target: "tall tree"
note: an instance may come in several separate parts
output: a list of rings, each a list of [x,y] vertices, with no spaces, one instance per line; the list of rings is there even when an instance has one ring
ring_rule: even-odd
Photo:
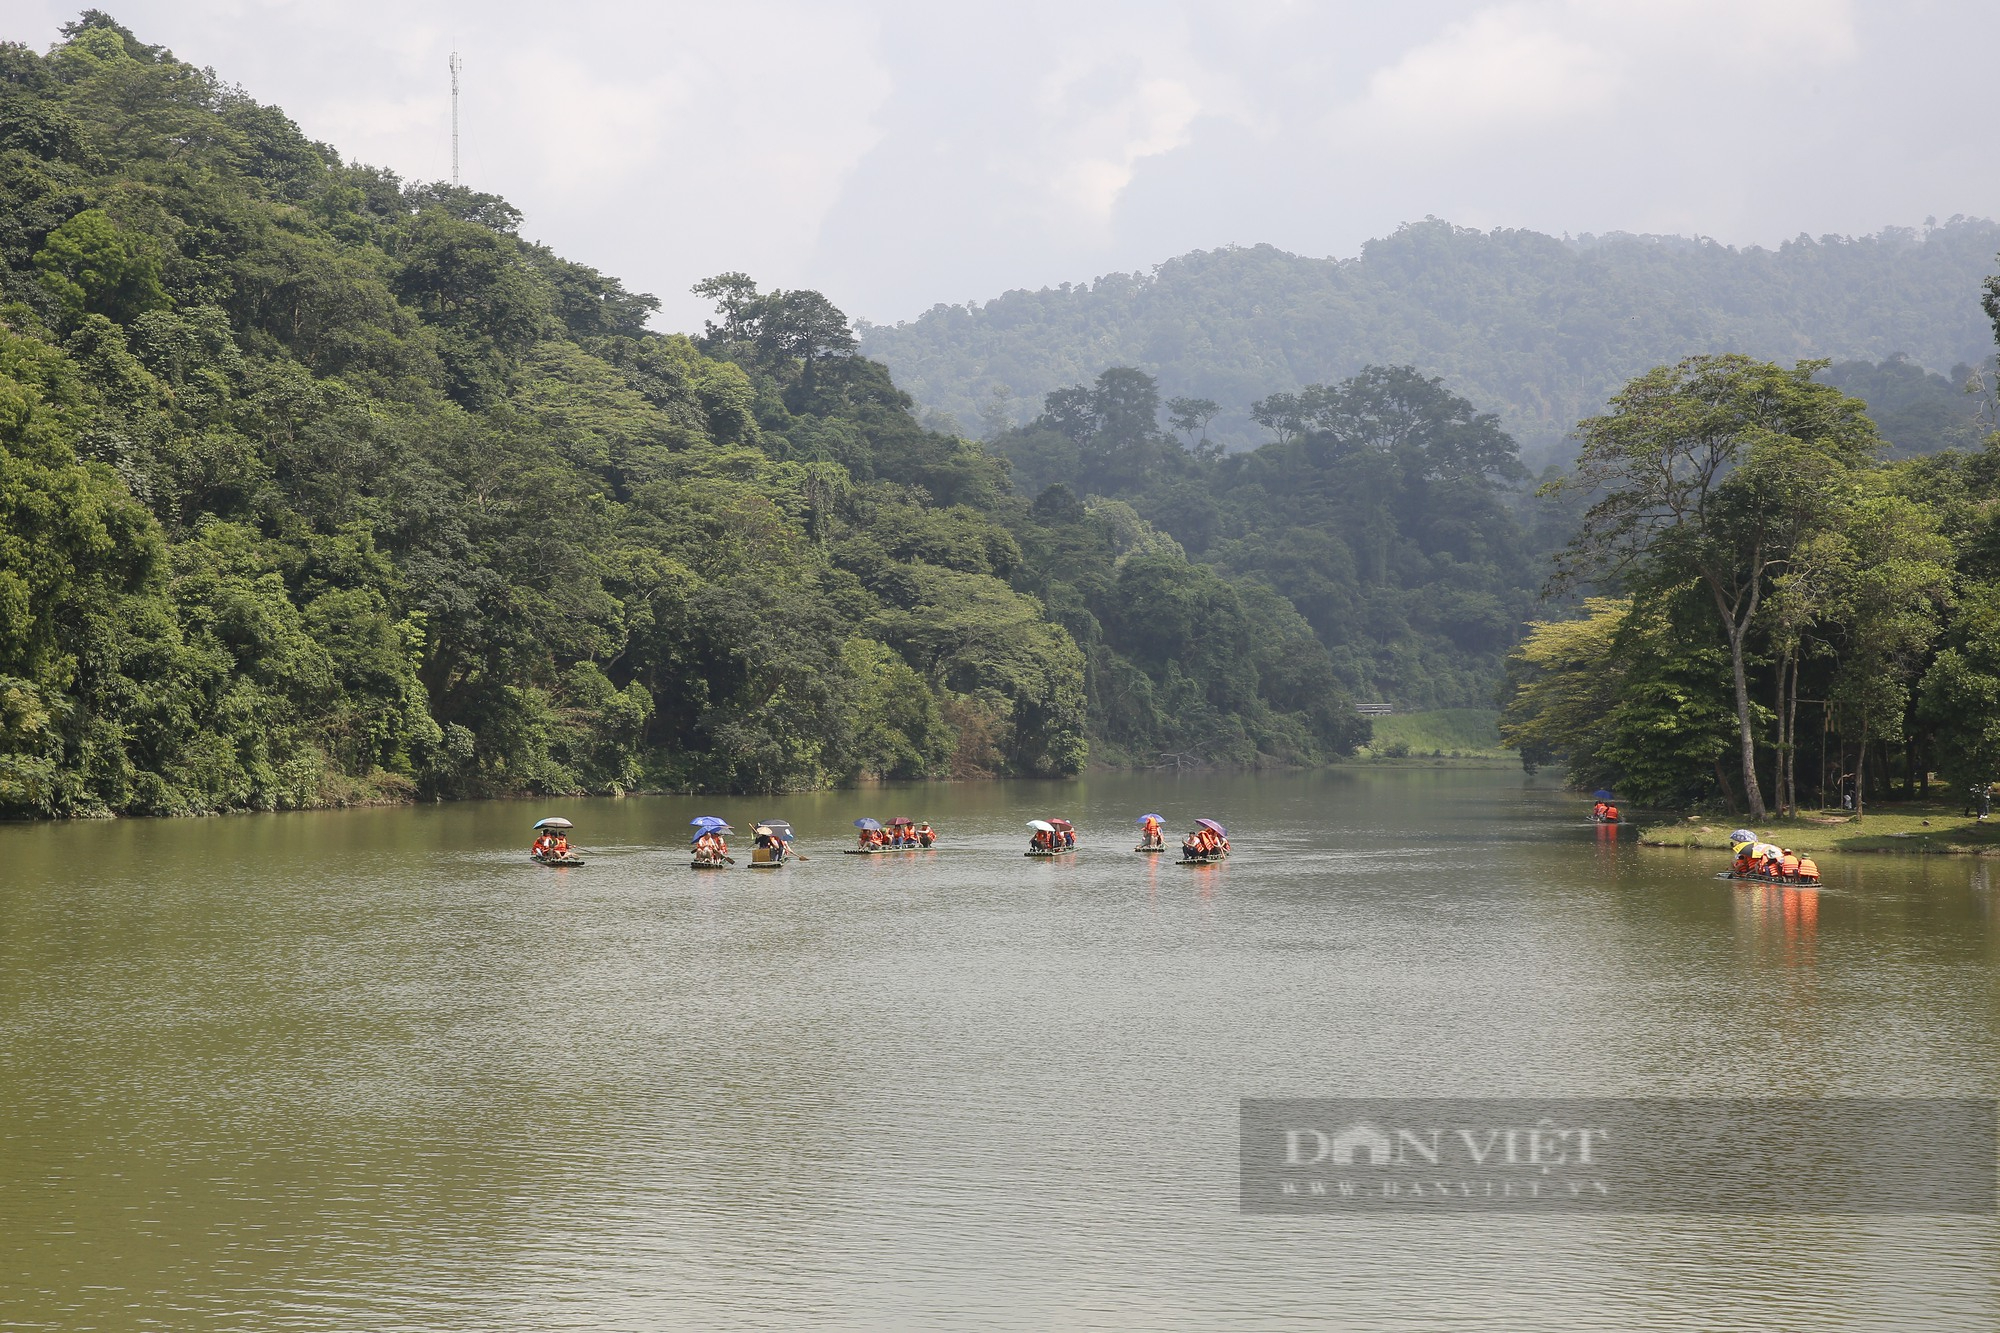
[[[1801,362],[1789,369],[1738,355],[1692,357],[1636,378],[1612,399],[1610,413],[1581,422],[1582,450],[1574,473],[1543,488],[1544,495],[1573,490],[1595,497],[1558,564],[1552,586],[1610,585],[1658,591],[1696,580],[1709,596],[1728,647],[1745,797],[1751,817],[1762,818],[1767,810],[1756,766],[1756,736],[1747,670],[1751,635],[1772,580],[1784,572],[1803,539],[1831,524],[1843,501],[1842,482],[1873,459],[1880,444],[1862,403],[1812,379],[1822,362]]]
[[[1938,532],[1935,514],[1905,497],[1889,493],[1864,497],[1854,507],[1844,528],[1852,554],[1843,567],[1837,593],[1846,638],[1836,679],[1836,697],[1859,718],[1858,756],[1854,773],[1856,822],[1863,818],[1867,751],[1870,740],[1901,740],[1912,672],[1940,631],[1940,614],[1952,591],[1951,546]]]

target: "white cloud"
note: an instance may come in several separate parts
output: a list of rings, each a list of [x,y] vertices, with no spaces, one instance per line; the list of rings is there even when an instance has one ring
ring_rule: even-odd
[[[1460,142],[1538,125],[1605,106],[1617,92],[1620,56],[1561,29],[1564,10],[1545,5],[1511,5],[1485,10],[1459,22],[1372,76],[1361,101],[1335,114],[1334,125],[1337,134],[1380,141],[1400,151],[1411,142]]]
[[[1032,175],[1046,175],[1057,211],[1097,225],[1109,226],[1118,200],[1142,160],[1169,152],[1188,143],[1190,127],[1203,108],[1200,100],[1186,84],[1168,77],[1138,80],[1108,105],[1092,109],[1078,106],[1066,90],[1050,89],[1043,99],[1044,118],[1051,132],[1048,159],[1031,165]]]

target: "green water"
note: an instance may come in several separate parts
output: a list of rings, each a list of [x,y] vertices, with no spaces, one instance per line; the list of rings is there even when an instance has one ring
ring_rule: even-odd
[[[1970,860],[1834,859],[1818,896],[1718,884],[1711,855],[1642,850],[1583,824],[1580,802],[1508,770],[1353,769],[1277,777],[1119,778],[870,790],[768,801],[644,798],[0,829],[0,1327],[33,1329],[648,1329],[674,1327],[1992,1328],[2000,1325],[2000,1232],[1993,1217],[1246,1218],[1237,1212],[1237,1107],[1242,1096],[1991,1095],[2000,1090],[2000,930],[1990,867]],[[776,872],[690,873],[683,848],[690,816],[790,818],[811,861]],[[1239,855],[1205,870],[1134,856],[1133,814],[1227,822]],[[936,852],[892,859],[839,856],[859,814],[929,818],[944,836]],[[532,818],[571,816],[588,867],[553,871],[524,860]],[[1084,849],[1055,863],[1022,858],[1028,817],[1074,818]]]

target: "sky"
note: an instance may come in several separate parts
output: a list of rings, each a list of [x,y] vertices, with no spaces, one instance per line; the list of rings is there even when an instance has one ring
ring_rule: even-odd
[[[853,317],[895,323],[934,306],[1149,267],[1188,250],[1265,242],[1306,255],[1354,256],[1366,240],[1430,215],[1481,228],[1698,234],[1740,245],[2000,213],[1988,61],[2000,44],[2000,5],[1988,0],[1527,0],[1509,3],[1148,0],[849,0],[531,4],[520,0],[95,0],[139,35],[283,108],[313,137],[412,180],[450,177],[449,52],[462,54],[461,173],[465,185],[503,195],[528,215],[521,232],[662,298],[658,328],[697,330],[707,309],[687,288],[712,273],[743,270],[768,287],[817,287]],[[5,0],[0,36],[46,50],[81,4]]]

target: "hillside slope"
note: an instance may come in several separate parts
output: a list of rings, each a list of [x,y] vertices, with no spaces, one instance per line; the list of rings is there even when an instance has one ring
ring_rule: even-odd
[[[656,301],[516,235],[521,215],[502,199],[451,186],[406,183],[306,139],[284,115],[90,10],[48,56],[0,42],[0,818],[287,808],[400,797],[671,788],[768,792],[861,778],[1077,773],[1117,691],[1117,745],[1134,755],[1195,749],[1231,763],[1316,762],[1366,737],[1308,623],[1286,599],[1198,564],[1122,504],[1031,505],[981,446],[921,428],[881,365],[856,355],[846,318],[814,291],[766,292],[734,273],[703,284],[720,316],[699,340],[647,330]],[[1148,595],[1200,608],[1201,620],[1120,620],[1121,591],[1141,578]]]
[[[1617,235],[1566,240],[1517,229],[1484,233],[1429,219],[1367,244],[1355,260],[1312,259],[1263,246],[1191,253],[1168,261],[1149,274],[1109,274],[1090,284],[1007,293],[978,307],[939,306],[912,322],[861,328],[863,353],[884,361],[924,408],[949,414],[970,430],[1027,420],[1050,389],[1088,381],[1109,366],[1133,366],[1156,376],[1163,394],[1209,397],[1223,406],[1210,436],[1238,448],[1270,438],[1247,415],[1257,398],[1343,378],[1370,364],[1411,364],[1499,417],[1533,464],[1554,451],[1577,420],[1596,411],[1627,377],[1695,352],[1736,351],[1781,360],[1812,357],[1878,362],[1900,353],[1940,373],[1990,357],[1992,344],[1975,295],[2000,251],[2000,223],[1956,218],[1941,226],[1738,250],[1707,241]]]

